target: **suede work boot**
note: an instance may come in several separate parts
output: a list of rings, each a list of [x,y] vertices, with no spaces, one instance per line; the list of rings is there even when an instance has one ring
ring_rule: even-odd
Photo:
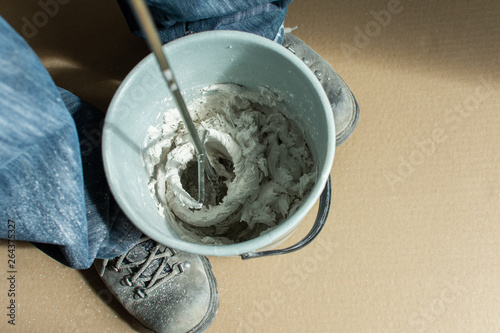
[[[346,84],[342,79],[324,59],[301,40],[290,33],[285,33],[282,45],[302,60],[311,70],[316,76],[321,83],[332,106],[334,116],[336,133],[336,146],[338,146],[348,139],[354,130],[358,122],[360,113],[358,104],[353,94]]]
[[[96,267],[100,273],[101,278],[109,289],[130,314],[140,321],[142,325],[155,332],[160,333],[166,332],[171,333],[201,332],[207,329],[215,319],[219,304],[219,299],[216,280],[212,272],[211,265],[206,257],[174,250],[159,244],[149,238],[145,237],[127,253],[117,258],[102,261],[102,267]]]

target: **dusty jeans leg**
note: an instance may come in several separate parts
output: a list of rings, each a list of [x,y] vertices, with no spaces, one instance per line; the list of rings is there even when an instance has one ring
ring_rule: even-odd
[[[16,229],[16,239],[46,244],[54,250],[53,256],[75,267],[85,267],[89,265],[87,226],[85,212],[82,168],[77,134],[73,120],[67,110],[55,85],[36,55],[24,41],[4,20],[0,18],[0,199],[0,237],[6,238],[6,230],[7,220],[15,221]]]
[[[146,0],[164,43],[174,40],[187,34],[211,30],[237,30],[256,34],[281,43],[283,35],[283,25],[288,6],[293,0],[272,1],[268,0],[201,0]],[[137,25],[127,0],[117,0],[132,32],[142,37],[142,33]]]
[[[108,221],[102,226],[101,220],[92,218],[92,206],[87,211],[84,183],[79,139],[75,123],[63,100],[59,91],[36,55],[20,36],[0,17],[0,103],[0,238],[9,238],[8,223],[15,224],[15,239],[32,242],[55,259],[66,265],[76,268],[88,268],[98,254],[113,255],[116,249],[121,249],[117,244],[118,240],[112,237],[113,230],[124,231]],[[123,223],[128,225],[131,231],[124,239],[134,238],[138,232],[117,213],[118,225]],[[108,235],[102,236],[96,240],[91,237],[96,231],[107,230]]]
[[[105,175],[102,157],[101,145],[102,131],[105,113],[64,89],[58,88],[62,98],[74,120],[79,138],[83,172],[86,211],[88,227],[89,253],[90,257],[94,258],[109,259],[125,253],[139,241],[142,232],[136,229],[120,209],[112,197]]]

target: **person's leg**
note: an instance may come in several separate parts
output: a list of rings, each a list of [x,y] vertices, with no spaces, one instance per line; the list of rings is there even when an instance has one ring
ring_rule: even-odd
[[[101,154],[101,137],[104,113],[64,89],[57,88],[35,54],[16,32],[0,16],[0,128],[0,221],[0,238],[12,239],[9,226],[15,224],[15,239],[33,242],[39,248],[62,263],[74,268],[88,268],[96,258],[113,259],[96,262],[102,266],[100,274],[107,286],[125,308],[145,326],[159,332],[204,331],[213,321],[217,312],[219,301],[216,281],[207,258],[170,249],[147,238],[141,238],[141,234],[122,213],[112,198],[106,181]]]
[[[89,268],[96,256],[108,258],[121,254],[137,242],[141,235],[118,210],[108,211],[109,194],[102,170],[100,154],[100,144],[89,150],[89,144],[93,139],[92,135],[103,117],[103,113],[82,102],[70,93],[63,92],[62,96],[36,55],[25,42],[1,17],[0,20],[0,139],[0,220],[15,222],[17,240],[30,241],[58,261],[73,268]],[[8,238],[8,222],[0,223],[0,238]],[[82,137],[83,171],[78,134]],[[78,126],[79,134],[65,102],[70,108]],[[86,139],[85,133],[90,133]]]
[[[19,35],[0,17],[0,20],[0,114],[0,221],[15,220],[16,239],[48,244],[59,251],[52,252],[53,256],[75,267],[83,268],[89,266],[87,230],[84,201],[83,182],[77,135],[73,120],[67,110],[55,85],[35,54]],[[7,223],[0,224],[0,237],[7,238]]]
[[[102,158],[101,145],[102,130],[105,113],[96,108],[73,94],[59,87],[59,91],[64,102],[75,123],[78,135],[82,162],[84,184],[85,202],[88,230],[89,254],[90,258],[110,259],[120,255],[127,251],[139,241],[141,233],[127,218],[115,202],[110,192],[105,175]]]
[[[281,43],[283,36],[283,24],[288,6],[293,0],[272,1],[268,0],[243,0],[237,1],[229,0],[146,0],[158,28],[163,42],[166,43],[191,33],[213,30],[235,30],[253,33]],[[117,0],[133,33],[143,37],[142,33],[136,22],[127,0]]]

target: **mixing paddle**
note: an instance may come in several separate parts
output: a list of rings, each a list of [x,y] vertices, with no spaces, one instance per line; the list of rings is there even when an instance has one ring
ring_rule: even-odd
[[[178,108],[179,112],[194,145],[197,154],[196,155],[198,166],[198,194],[197,205],[188,208],[197,209],[201,209],[205,201],[205,173],[212,184],[215,193],[218,193],[219,178],[210,163],[207,157],[205,147],[198,135],[197,131],[188,111],[187,107],[166,57],[162,50],[162,46],[158,32],[155,26],[150,12],[143,0],[130,0],[137,19],[145,36],[149,47],[156,58],[164,78]]]

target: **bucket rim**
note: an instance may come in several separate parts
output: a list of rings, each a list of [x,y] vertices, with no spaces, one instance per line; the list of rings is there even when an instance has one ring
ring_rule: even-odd
[[[277,53],[293,64],[307,79],[319,96],[320,102],[325,113],[326,126],[329,132],[327,138],[327,151],[323,168],[318,171],[317,179],[313,187],[298,209],[287,219],[261,236],[240,243],[220,245],[198,244],[170,237],[166,239],[148,224],[139,224],[135,222],[138,217],[123,196],[117,189],[116,178],[111,177],[112,169],[112,162],[107,152],[111,150],[108,132],[108,127],[117,111],[116,106],[118,102],[134,75],[155,60],[151,53],[139,62],[126,76],[115,93],[110,104],[106,115],[103,129],[102,148],[103,160],[106,177],[111,191],[117,203],[133,225],[146,235],[158,242],[178,250],[201,255],[214,256],[238,256],[244,253],[257,251],[267,248],[272,244],[291,235],[318,200],[330,175],[335,153],[335,128],[332,107],[322,86],[310,69],[298,57],[281,45],[264,37],[246,32],[225,30],[215,30],[192,34],[175,40],[162,46],[166,54],[182,49],[193,43],[201,42],[205,43],[215,39],[225,39],[229,43],[253,43]]]

